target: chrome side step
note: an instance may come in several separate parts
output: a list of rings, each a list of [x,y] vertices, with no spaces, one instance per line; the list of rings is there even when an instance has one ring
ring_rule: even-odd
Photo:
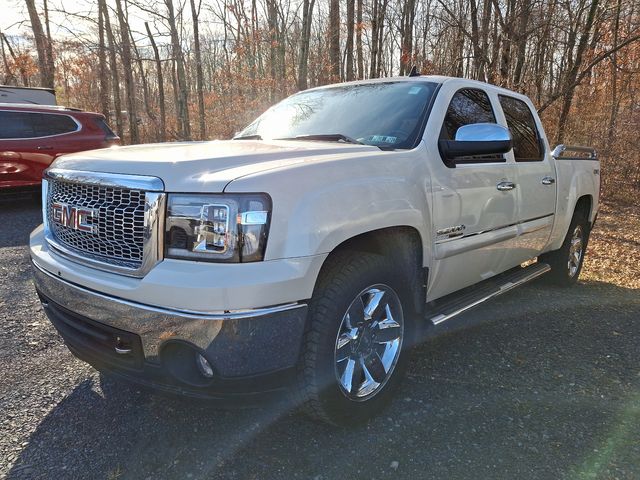
[[[480,284],[466,289],[461,293],[455,293],[432,303],[430,311],[428,308],[427,317],[435,326],[491,299],[509,291],[542,275],[550,270],[550,266],[545,263],[536,263],[524,268],[519,267]]]

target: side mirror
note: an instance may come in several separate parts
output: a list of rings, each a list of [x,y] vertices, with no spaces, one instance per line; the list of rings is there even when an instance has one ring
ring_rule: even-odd
[[[482,155],[493,155],[506,153],[512,149],[512,139],[509,130],[501,125],[490,123],[478,123],[461,126],[457,131],[455,135],[455,140],[439,140],[439,147],[444,158],[448,160],[453,160],[459,157]]]

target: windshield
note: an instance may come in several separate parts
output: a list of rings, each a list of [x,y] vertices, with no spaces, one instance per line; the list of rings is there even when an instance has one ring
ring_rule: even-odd
[[[292,139],[296,137],[314,137],[307,140],[354,141],[370,145],[393,148],[412,148],[421,129],[423,117],[437,87],[436,83],[417,81],[403,81],[344,85],[301,92],[282,101],[268,110],[236,136],[236,138],[248,137],[268,139]]]

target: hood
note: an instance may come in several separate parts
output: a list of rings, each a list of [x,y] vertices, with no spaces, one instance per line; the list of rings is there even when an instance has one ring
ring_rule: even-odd
[[[164,180],[166,191],[181,192],[222,192],[227,184],[237,178],[267,170],[338,156],[360,155],[365,152],[381,152],[374,146],[310,141],[275,141],[229,140],[223,141],[168,143],[115,147],[66,155],[57,159],[52,166],[56,168],[94,172],[155,176]]]

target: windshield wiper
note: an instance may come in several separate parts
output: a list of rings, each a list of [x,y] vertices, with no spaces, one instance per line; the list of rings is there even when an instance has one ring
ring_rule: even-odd
[[[251,134],[253,135],[248,135],[236,137],[233,138],[233,140],[263,140],[262,136],[258,134]]]
[[[365,144],[355,139],[345,135],[337,133],[338,134],[318,134],[300,135],[293,137],[279,138],[275,140],[307,140],[330,141],[348,143],[352,144],[365,145]]]

